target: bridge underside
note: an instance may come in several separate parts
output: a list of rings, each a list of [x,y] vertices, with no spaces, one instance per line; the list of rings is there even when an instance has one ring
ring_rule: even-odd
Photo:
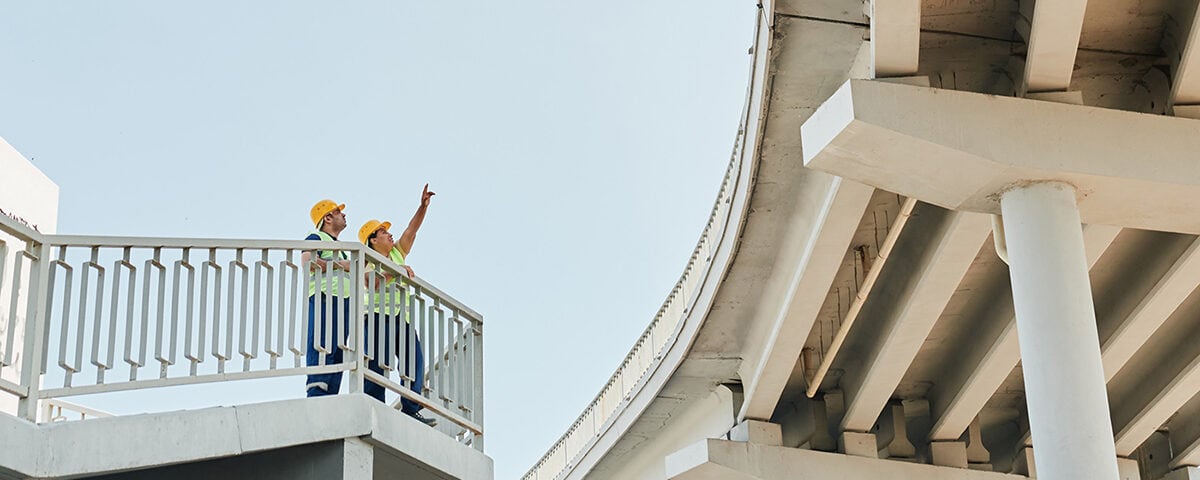
[[[1200,244],[1196,219],[1200,126],[1200,91],[1197,1],[1113,0],[944,2],[936,1],[779,0],[764,3],[752,72],[746,147],[751,170],[744,224],[735,228],[740,244],[676,374],[695,383],[726,384],[738,393],[727,418],[780,425],[779,447],[706,443],[704,458],[674,449],[701,469],[670,468],[670,452],[661,455],[661,477],[702,478],[701,470],[826,458],[809,450],[1031,476],[1036,472],[1029,406],[1010,266],[998,255],[993,230],[1003,194],[1023,182],[1062,181],[1077,188],[1082,240],[1076,250],[1090,291],[1095,333],[1078,344],[1098,347],[1096,383],[1108,413],[1093,420],[1109,426],[1122,479],[1193,475],[1200,460]],[[621,438],[569,478],[624,478],[635,439]],[[703,395],[674,393],[669,382],[648,393],[658,424]],[[746,478],[776,478],[762,469],[738,468]],[[629,423],[644,432],[654,422],[641,417]],[[644,452],[651,444],[641,435],[635,440]]]

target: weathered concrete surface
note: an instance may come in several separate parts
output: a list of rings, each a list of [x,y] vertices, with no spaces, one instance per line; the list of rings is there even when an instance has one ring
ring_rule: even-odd
[[[900,462],[776,446],[768,446],[708,438],[673,454],[666,459],[667,478],[678,480],[756,479],[761,480],[796,480],[885,478],[891,480],[1014,480],[1026,478],[1022,476],[955,468]]]
[[[308,452],[313,445],[331,443],[347,458],[357,458],[371,465],[345,465],[341,455],[336,463],[348,479],[364,471],[374,471],[374,478],[396,478],[389,471],[406,471],[418,478],[445,478],[491,480],[494,472],[491,458],[361,394],[271,402],[259,404],[165,413],[114,417],[37,426],[9,416],[0,416],[0,465],[23,476],[41,478],[78,477],[156,469],[171,465],[192,465],[177,469],[180,475],[199,475],[212,465],[257,471],[262,468],[243,455],[273,452],[260,458],[267,462],[292,458],[309,458],[295,452]],[[314,472],[324,472],[331,464],[316,457],[307,468]],[[153,475],[112,478],[159,478]],[[346,449],[342,444],[349,439],[353,445]],[[378,468],[381,462],[393,467],[389,469]]]
[[[341,479],[344,467],[343,457],[345,445],[339,440],[299,446],[197,462],[153,468],[124,473],[85,477],[96,480],[151,480],[167,478],[175,480],[206,480],[214,478],[252,478],[258,480],[274,480]]]
[[[953,91],[864,80],[847,81],[803,126],[805,165],[950,209],[999,214],[998,194],[1029,179],[1062,181],[1077,188],[1082,222],[1197,234],[1200,224],[1191,213],[1200,202],[1200,172],[1194,167],[1200,155],[1200,121],[1093,107]],[[1129,159],[1154,158],[1153,169]],[[1123,135],[1134,130],[1139,135]]]

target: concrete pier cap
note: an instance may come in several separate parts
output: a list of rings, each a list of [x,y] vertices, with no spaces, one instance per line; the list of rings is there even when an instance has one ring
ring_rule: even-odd
[[[1200,216],[1193,214],[1200,205],[1200,121],[1196,120],[1018,98],[948,90],[869,80],[848,80],[801,127],[805,166],[954,210],[999,214],[1001,193],[1032,183],[1051,181],[1069,184],[1075,189],[1083,223],[1200,234]]]

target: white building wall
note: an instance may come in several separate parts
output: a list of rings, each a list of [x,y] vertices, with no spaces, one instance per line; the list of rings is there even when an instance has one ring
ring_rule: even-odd
[[[59,195],[58,186],[1,137],[0,139],[0,213],[39,232],[48,234],[56,232]],[[25,248],[25,243],[1,231],[0,242],[4,245],[3,278],[0,285],[0,356],[8,347],[13,349],[14,364],[19,365],[22,344],[20,322],[13,322],[9,315],[15,253]],[[16,414],[17,397],[0,391],[0,412]],[[13,383],[19,382],[18,373],[15,368],[2,368],[0,372],[0,378]],[[13,346],[5,345],[9,327],[13,328],[13,323],[17,324]],[[27,298],[18,298],[18,312],[24,312]]]

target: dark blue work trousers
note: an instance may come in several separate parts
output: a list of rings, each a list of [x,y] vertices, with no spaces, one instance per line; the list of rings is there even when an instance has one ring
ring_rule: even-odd
[[[367,347],[374,357],[373,362],[377,364],[383,358],[389,362],[395,357],[398,361],[392,366],[410,380],[401,380],[402,384],[414,392],[423,395],[424,375],[425,365],[421,342],[415,328],[408,322],[404,322],[403,335],[396,335],[391,332],[400,332],[399,319],[378,312],[373,314],[373,332],[382,332],[382,336],[374,336],[377,345]],[[422,405],[402,397],[401,401],[403,413],[413,414],[423,409]]]
[[[329,353],[325,354],[325,365],[337,364],[343,362],[343,350],[339,347],[340,340],[345,338],[349,330],[350,300],[334,296],[320,294],[309,297],[306,363],[309,367],[320,365],[320,352],[315,348],[319,345]],[[317,397],[339,393],[343,371],[307,375],[306,391],[308,397]],[[369,380],[364,380],[363,392],[381,402],[385,402],[385,388]],[[377,360],[372,360],[367,363],[370,370],[381,375],[385,375]]]

